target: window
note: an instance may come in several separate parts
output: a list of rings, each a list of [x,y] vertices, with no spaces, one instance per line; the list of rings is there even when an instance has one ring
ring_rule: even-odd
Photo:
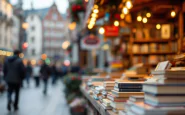
[[[35,42],[35,38],[33,36],[31,39],[32,44],[33,43]]]
[[[30,52],[32,52],[32,56],[36,55],[35,54],[35,49],[31,49],[33,50]]]
[[[34,31],[35,29],[34,25],[33,27],[32,25],[31,30]]]

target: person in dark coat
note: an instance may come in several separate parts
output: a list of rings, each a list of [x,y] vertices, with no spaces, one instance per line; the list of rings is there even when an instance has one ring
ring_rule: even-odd
[[[28,61],[26,69],[26,80],[29,87],[30,80],[30,76],[31,77],[33,69],[32,68],[30,61]]]
[[[44,84],[44,88],[43,93],[46,94],[47,94],[47,86],[49,77],[51,72],[50,73],[50,68],[49,67],[45,62],[44,60],[40,70],[40,73],[43,79]]]
[[[51,71],[52,81],[53,86],[56,82],[57,80],[57,72],[58,74],[55,62],[51,67]]]
[[[11,110],[12,99],[11,99],[13,91],[15,93],[14,108],[16,110],[18,110],[19,94],[21,85],[25,75],[25,67],[23,63],[21,58],[19,58],[20,51],[19,50],[15,50],[14,52],[14,56],[7,58],[5,61],[3,69],[5,80],[8,86],[8,103],[7,108],[10,112]]]

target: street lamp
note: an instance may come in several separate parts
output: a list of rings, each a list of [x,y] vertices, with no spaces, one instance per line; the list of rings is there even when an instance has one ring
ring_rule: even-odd
[[[63,41],[62,48],[65,50],[69,47],[70,43],[69,41],[65,41],[64,43]]]

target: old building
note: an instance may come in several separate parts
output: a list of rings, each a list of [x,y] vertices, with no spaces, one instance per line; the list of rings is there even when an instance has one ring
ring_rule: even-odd
[[[53,58],[54,59],[59,57],[63,57],[64,53],[62,47],[62,43],[68,38],[66,37],[68,33],[67,30],[67,28],[65,28],[66,22],[62,17],[58,10],[56,4],[55,6],[55,2],[50,8],[40,9],[35,10],[35,9],[25,11],[26,20],[29,26],[27,30],[27,40],[28,44],[27,53],[27,57],[33,59],[39,59],[40,57],[43,53],[47,55],[49,58]]]

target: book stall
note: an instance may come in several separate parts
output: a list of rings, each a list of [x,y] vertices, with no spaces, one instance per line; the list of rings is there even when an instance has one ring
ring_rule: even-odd
[[[109,49],[115,60],[120,60],[112,62],[110,67],[112,71],[105,73],[100,73],[94,76],[83,77],[80,89],[84,97],[88,103],[88,115],[185,115],[185,71],[184,36],[185,2],[180,0],[172,1],[174,0],[119,0],[116,2],[112,0],[94,0],[94,4],[88,13],[86,24],[89,31],[94,31],[99,29],[99,34],[101,34],[105,42],[109,41],[111,45]],[[105,23],[101,24],[97,21],[103,19]],[[113,67],[118,67],[122,69],[117,70]],[[94,23],[91,22],[96,18]],[[106,55],[105,60],[109,55]]]

